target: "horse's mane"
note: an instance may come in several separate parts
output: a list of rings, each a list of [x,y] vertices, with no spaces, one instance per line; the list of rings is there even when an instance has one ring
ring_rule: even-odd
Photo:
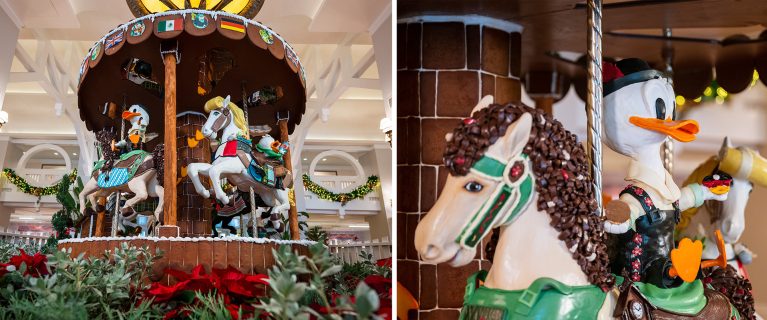
[[[244,113],[242,109],[232,102],[229,102],[228,106],[234,116],[233,121],[240,131],[242,136],[248,137],[248,126],[244,116]],[[219,96],[208,100],[204,106],[205,113],[209,113],[212,111],[217,109],[221,109],[223,105],[224,98]]]
[[[706,176],[711,175],[714,170],[719,166],[719,162],[715,156],[712,156],[697,167],[684,182],[682,186],[686,186],[695,183],[701,183]],[[692,207],[682,212],[680,220],[676,227],[676,231],[683,231],[689,224],[693,216],[697,214],[699,207]]]
[[[113,151],[111,147],[112,141],[116,139],[117,135],[111,128],[106,130],[106,128],[99,131],[95,133],[96,140],[99,144],[98,147],[101,151],[103,159],[107,161],[108,164],[117,159],[118,155],[117,152]]]
[[[528,143],[523,152],[529,156],[536,179],[536,190],[539,194],[537,206],[538,210],[547,212],[551,219],[551,226],[559,232],[559,237],[571,250],[573,259],[577,261],[590,282],[606,290],[614,284],[615,279],[609,270],[609,261],[603,224],[603,218],[596,214],[596,206],[589,169],[583,147],[579,144],[575,135],[565,130],[561,123],[541,110],[528,107],[518,102],[505,105],[493,104],[471,115],[476,120],[472,123],[463,122],[455,129],[444,154],[444,161],[447,168],[452,175],[462,176],[467,174],[472,166],[483,156],[489,147],[505,134],[508,126],[526,112],[533,116],[533,125]],[[486,251],[494,251],[498,238],[494,236],[486,247]],[[455,161],[458,157],[463,157],[463,161]]]

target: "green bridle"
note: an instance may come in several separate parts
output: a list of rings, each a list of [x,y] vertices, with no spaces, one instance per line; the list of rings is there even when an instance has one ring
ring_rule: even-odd
[[[486,154],[472,166],[471,172],[487,179],[500,182],[491,195],[484,203],[472,212],[456,241],[460,245],[467,248],[474,248],[494,227],[509,224],[531,203],[534,183],[530,160],[526,154],[522,153],[505,162]],[[517,173],[516,177],[513,173]]]

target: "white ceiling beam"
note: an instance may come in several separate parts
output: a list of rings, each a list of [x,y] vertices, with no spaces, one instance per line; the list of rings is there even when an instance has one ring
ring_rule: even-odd
[[[39,71],[34,67],[37,65],[34,60],[29,54],[21,45],[22,44],[18,43],[15,50],[15,56],[24,67],[28,71]]]
[[[14,139],[10,141],[13,144],[28,145],[33,146],[41,144],[48,143],[63,146],[77,146],[79,142],[75,139],[60,139],[56,140],[46,139]]]
[[[9,83],[30,82],[44,81],[44,76],[38,72],[11,72],[8,79]]]

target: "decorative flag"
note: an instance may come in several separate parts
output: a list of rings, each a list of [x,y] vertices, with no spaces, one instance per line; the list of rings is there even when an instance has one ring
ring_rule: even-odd
[[[245,26],[243,22],[239,20],[222,17],[221,20],[221,28],[234,31],[236,32],[245,33]]]
[[[100,43],[98,43],[92,48],[91,53],[91,60],[94,61],[98,58],[100,51]]]
[[[178,18],[180,19],[167,20],[159,22],[157,28],[158,32],[180,31],[183,30],[183,19]]]
[[[106,49],[109,49],[117,45],[122,42],[124,37],[123,32],[121,32],[121,31],[106,40],[105,45],[106,45]]]
[[[140,20],[131,26],[130,35],[134,37],[136,37],[141,36],[144,32],[146,27],[143,21]]]
[[[273,44],[274,42],[274,38],[272,34],[272,33],[265,29],[261,29],[259,32],[260,35],[263,41],[269,45]]]
[[[207,18],[204,14],[192,13],[191,15],[192,21],[194,26],[199,29],[203,29],[207,28],[208,24],[208,22]]]

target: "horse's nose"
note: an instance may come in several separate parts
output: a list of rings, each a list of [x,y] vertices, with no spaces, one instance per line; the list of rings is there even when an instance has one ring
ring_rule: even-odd
[[[422,258],[428,260],[433,260],[440,256],[441,251],[440,248],[435,245],[431,244],[427,244],[426,248],[422,253]]]

